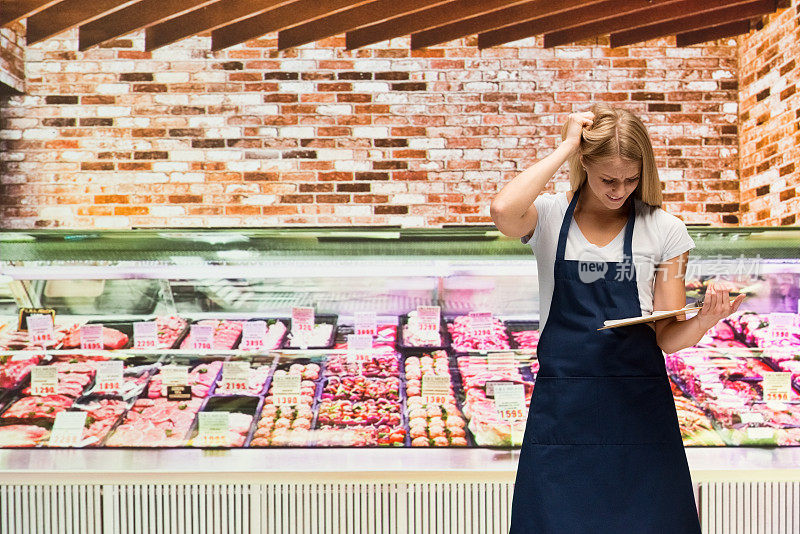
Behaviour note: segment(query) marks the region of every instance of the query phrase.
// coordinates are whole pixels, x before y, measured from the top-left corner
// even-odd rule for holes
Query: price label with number
[[[248,382],[250,374],[250,367],[248,362],[233,361],[223,363],[222,377],[220,384],[220,389],[230,392],[245,392],[248,388]]]
[[[419,324],[421,331],[438,331],[440,327],[441,310],[439,306],[418,306],[417,311]]]
[[[292,310],[292,331],[297,334],[310,333],[313,331],[315,322],[315,310],[311,307],[294,307]]]
[[[104,348],[103,337],[103,326],[100,324],[82,325],[80,329],[80,346],[82,350],[101,350]]]
[[[762,372],[763,379],[761,383],[763,394],[764,401],[789,401],[791,390],[791,372]]]
[[[190,334],[192,342],[192,348],[198,350],[211,350],[213,346],[214,327],[207,325],[199,325],[195,324],[190,326]]]
[[[123,378],[123,360],[110,360],[108,361],[102,361],[97,363],[95,380],[96,384],[94,389],[99,392],[117,392],[122,388]]]
[[[167,399],[173,401],[191,400],[191,388],[189,384],[188,366],[182,365],[167,365],[161,368],[160,375],[162,380],[162,384],[167,388]]]
[[[271,392],[273,396],[273,404],[278,405],[294,405],[299,404],[300,400],[301,386],[301,377],[298,375],[293,375],[275,376],[272,380],[272,387]]]
[[[496,409],[501,418],[505,420],[512,421],[520,420],[525,418],[525,404],[524,387],[520,384],[495,384],[494,389],[494,401]]]
[[[148,321],[146,322],[137,322],[133,324],[134,338],[134,349],[154,349],[158,348],[158,343],[157,324],[153,321]]]
[[[372,336],[377,335],[377,321],[376,312],[356,312],[354,315],[354,333],[357,335],[368,335]]]
[[[197,440],[201,446],[222,446],[227,444],[229,431],[229,412],[200,412],[198,415],[198,431]]]
[[[422,385],[421,392],[423,400],[426,404],[447,404],[450,392],[450,377],[446,375],[436,375],[428,373],[422,376]]]
[[[31,394],[35,396],[56,395],[58,382],[57,372],[57,368],[52,366],[35,366],[31,368]]]
[[[484,337],[489,336],[492,330],[493,322],[493,316],[491,312],[470,312],[469,314],[472,333],[476,336]]]
[[[248,321],[243,324],[242,337],[240,344],[240,349],[251,350],[257,350],[263,348],[265,345],[265,340],[267,333],[267,321],[257,320],[255,321]]]
[[[42,346],[52,345],[54,341],[54,327],[52,315],[47,314],[32,314],[27,317],[27,325],[29,334],[30,342],[35,345]]]
[[[70,447],[79,445],[81,442],[87,414],[81,411],[69,412],[65,411],[57,414],[55,418],[48,444],[54,447]]]
[[[373,347],[373,336],[369,334],[347,334],[347,356],[346,358],[348,362],[364,363],[371,360]]]

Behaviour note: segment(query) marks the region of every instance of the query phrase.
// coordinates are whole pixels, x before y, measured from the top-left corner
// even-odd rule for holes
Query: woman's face
[[[613,157],[591,163],[581,160],[587,173],[587,182],[595,196],[609,209],[613,210],[620,209],[628,198],[635,190],[640,182],[640,162],[617,157]]]

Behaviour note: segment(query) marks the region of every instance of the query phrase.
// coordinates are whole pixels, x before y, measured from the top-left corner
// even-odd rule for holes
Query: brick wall
[[[0,28],[0,95],[7,94],[13,94],[25,91],[24,39],[24,27],[19,22],[7,27]]]
[[[196,37],[150,53],[143,52],[143,34],[117,41],[111,47],[77,52],[77,32],[71,31],[27,49],[27,96],[10,99],[2,108],[0,224],[5,227],[243,226],[376,224],[418,227],[491,222],[488,211],[490,199],[502,184],[552,150],[560,138],[560,126],[568,112],[586,110],[593,100],[615,102],[639,113],[650,129],[665,189],[666,209],[689,221],[736,225],[739,213],[736,44],[734,39],[683,49],[674,48],[672,38],[614,50],[603,42],[546,50],[538,38],[480,52],[473,37],[423,51],[410,51],[407,37],[357,51],[345,51],[343,36],[283,52],[276,52],[276,34],[218,53],[209,53],[210,37]]]
[[[792,0],[788,8],[764,19],[763,27],[739,39],[740,121],[740,152],[742,219],[744,224],[759,225],[797,225],[800,212],[798,189],[800,182],[800,95],[797,90],[797,82],[800,77],[800,0]]]

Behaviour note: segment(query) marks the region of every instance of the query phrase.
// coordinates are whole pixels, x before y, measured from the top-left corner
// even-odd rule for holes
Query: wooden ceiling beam
[[[212,32],[212,50],[216,51],[236,45],[272,32],[284,29],[356,7],[368,4],[373,0],[300,0],[290,5],[277,8],[233,24],[227,25]]]
[[[538,25],[542,20],[544,30],[540,30],[536,34],[551,29],[567,27],[582,13],[595,13],[603,6],[619,3],[634,3],[641,4],[642,0],[630,0],[626,2],[617,2],[613,0],[593,0],[589,1],[563,1],[558,3],[535,1],[529,1],[524,4],[498,10],[479,16],[433,28],[411,35],[411,48],[416,49],[432,46],[477,33],[495,30],[491,35],[504,35],[507,28],[531,24]],[[509,26],[510,21],[518,22],[523,21],[527,22]],[[517,40],[512,38],[507,41]]]
[[[302,45],[365,26],[385,21],[400,16],[415,13],[453,0],[406,0],[399,4],[397,0],[379,0],[372,3],[354,8],[280,31],[278,35],[278,49],[282,50]]]
[[[26,40],[28,45],[36,43],[77,26],[87,23],[101,17],[106,14],[126,7],[135,3],[140,0],[65,0],[27,18],[27,31]]]
[[[660,2],[637,12],[588,23],[553,32],[547,32],[544,37],[544,46],[548,48],[572,43],[619,31],[635,28],[682,17],[689,13],[703,13],[733,5],[739,5],[753,0],[681,0],[677,2],[669,0]]]
[[[63,0],[13,0],[11,1],[3,1],[0,7],[0,26],[5,26],[25,18],[32,16],[41,11],[50,8]]]
[[[736,21],[729,23],[687,32],[676,34],[676,44],[679,48],[724,38],[732,37],[747,33],[751,30],[751,19],[748,19]]]
[[[149,51],[165,46],[181,39],[221,27],[247,18],[274,8],[293,3],[297,0],[222,0],[202,8],[147,28],[145,34],[145,49]]]
[[[447,24],[484,14],[500,9],[529,2],[531,0],[457,0],[422,11],[398,17],[379,23],[357,29],[346,34],[346,49],[353,49]],[[552,0],[538,0],[544,5],[553,6]]]
[[[701,14],[694,14],[669,21],[611,34],[610,42],[611,47],[628,46],[628,45],[674,34],[697,30],[738,20],[762,15],[776,11],[777,7],[777,0],[755,0],[743,4],[724,8]]]
[[[79,29],[79,50],[85,50],[118,37],[165,21],[211,4],[217,0],[142,0],[142,1],[83,25]]]

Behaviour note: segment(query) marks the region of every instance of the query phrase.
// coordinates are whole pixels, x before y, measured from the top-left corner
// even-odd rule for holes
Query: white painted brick
[[[158,83],[188,83],[190,79],[189,72],[155,72],[154,75],[154,81]]]
[[[322,161],[343,160],[350,160],[354,159],[354,154],[352,150],[340,149],[316,149],[317,155],[317,159]]]
[[[244,161],[230,161],[227,165],[228,170],[235,172],[247,172],[258,171],[260,168],[260,163],[256,160],[248,160]]]
[[[231,217],[207,217],[207,222],[208,226],[217,227],[228,227],[239,226],[239,218]]]
[[[154,97],[154,102],[158,104],[176,106],[185,105],[189,105],[189,94],[155,94]]]
[[[34,140],[38,139],[42,140],[53,139],[57,138],[59,135],[59,130],[52,128],[39,128],[37,129],[27,129],[22,133],[22,138],[28,140]]]
[[[718,83],[713,81],[690,81],[685,86],[687,90],[696,91],[714,91],[718,89]]]
[[[115,125],[119,128],[144,128],[149,127],[151,123],[151,119],[148,117],[135,116],[137,117],[120,117],[116,119]]]
[[[373,213],[373,207],[370,205],[357,205],[337,204],[334,208],[334,214],[344,216],[371,216]]]
[[[204,156],[201,150],[184,150],[182,151],[172,151],[170,154],[170,159],[174,161],[204,161]]]
[[[206,155],[207,159],[211,161],[227,161],[238,160],[242,158],[242,154],[240,151],[232,150],[207,150]]]
[[[240,93],[238,94],[231,94],[225,99],[226,103],[233,105],[249,106],[252,105],[259,105],[263,103],[263,96],[258,93]]]
[[[468,160],[472,160],[495,161],[499,159],[499,151],[497,150],[489,149],[485,150],[481,149],[467,149],[463,151],[464,155],[464,159]]]
[[[97,109],[96,116],[103,117],[128,117],[131,113],[131,107],[115,106],[98,106]]]
[[[275,127],[262,127],[258,129],[258,135],[262,137],[279,137],[279,129]]]
[[[192,74],[191,79],[196,82],[205,83],[224,83],[226,80],[226,71],[221,71],[201,70]]]
[[[222,116],[190,116],[188,122],[190,127],[215,127],[220,128],[226,126],[226,117]]]
[[[463,158],[464,151],[459,149],[444,149],[442,150],[434,149],[429,151],[428,155],[430,159],[438,160],[451,159],[458,159]]]
[[[301,57],[309,59],[335,59],[334,50],[330,48],[319,48],[314,45],[314,43],[310,43],[300,48],[300,53]]]
[[[185,214],[186,212],[185,208],[181,206],[169,205],[155,205],[150,207],[150,215],[158,217],[175,217],[180,216]]]
[[[592,58],[591,54],[592,50],[588,47],[574,48],[568,48],[558,47],[554,49],[554,54],[556,58],[574,59],[583,58]]]
[[[404,182],[381,181],[372,182],[372,193],[377,194],[390,194],[407,192],[409,184]]]
[[[314,137],[315,134],[314,127],[308,126],[289,126],[285,127],[282,127],[277,130],[278,133],[274,135],[283,138],[309,138]]]
[[[176,217],[169,220],[169,226],[174,227],[199,227],[204,226],[205,222],[202,218],[196,217]]]
[[[390,70],[391,65],[391,61],[380,59],[357,59],[353,61],[353,70],[358,71],[369,72],[386,71]]]
[[[278,84],[280,92],[291,93],[314,93],[316,89],[314,82],[308,82],[280,81]]]
[[[189,164],[185,162],[165,161],[154,161],[152,164],[152,170],[158,172],[180,172],[189,170]]]
[[[420,216],[401,216],[395,215],[389,217],[388,223],[391,225],[399,225],[403,228],[423,228],[427,227],[427,225],[424,217]]]
[[[74,214],[71,207],[67,206],[44,206],[39,211],[39,217],[45,219],[70,219],[74,217]]]
[[[444,166],[442,162],[426,162],[428,163],[423,163],[418,166],[420,170],[430,171],[434,171],[441,170]]]
[[[227,127],[225,128],[210,128],[206,130],[206,137],[214,139],[236,138],[242,136],[242,129],[238,127]]]
[[[276,195],[252,195],[242,199],[242,204],[249,205],[272,205],[277,203],[279,197]]]
[[[359,126],[353,128],[353,137],[372,138],[385,138],[389,137],[389,127],[365,126]]]
[[[409,141],[409,148],[414,149],[444,149],[446,144],[446,140],[442,138],[410,138]]]
[[[188,60],[192,59],[192,50],[186,49],[182,49],[173,46],[169,46],[157,49],[152,52],[152,60],[173,61]]]
[[[732,71],[720,69],[712,72],[712,78],[716,80],[721,79],[727,79],[736,77],[735,73],[731,72]]]
[[[370,161],[337,160],[334,163],[334,168],[336,171],[347,172],[352,172],[371,171],[372,169],[372,165]]]
[[[423,204],[427,202],[427,197],[422,194],[394,194],[390,199],[390,204]]]
[[[280,109],[278,105],[272,104],[261,104],[263,105],[252,106],[248,106],[242,107],[242,113],[252,115],[260,115],[264,116],[271,115],[280,115]]]
[[[494,83],[486,82],[470,82],[465,84],[464,85],[464,91],[469,92],[496,92],[498,89],[498,84]]]
[[[287,60],[285,59],[281,61],[281,72],[306,72],[315,71],[317,67],[316,61],[310,60]]]
[[[382,93],[390,91],[391,86],[388,82],[372,81],[352,81],[353,92],[378,93]]]
[[[133,61],[125,60],[118,61],[104,61],[99,63],[99,67],[100,71],[105,72],[136,72],[135,64]]]
[[[22,138],[22,131],[18,130],[0,130],[0,139],[9,140],[18,140]]]
[[[193,106],[222,106],[225,102],[225,95],[221,94],[191,94],[190,97],[189,104]]]
[[[738,113],[738,103],[734,102],[725,102],[722,107],[722,111],[725,113]]]
[[[317,106],[316,110],[319,115],[348,115],[352,113],[352,106],[344,104],[340,104],[338,105],[321,105]]]
[[[128,93],[130,89],[130,85],[123,83],[106,83],[104,84],[98,84],[95,88],[95,92],[101,94],[112,95],[116,95]]]

